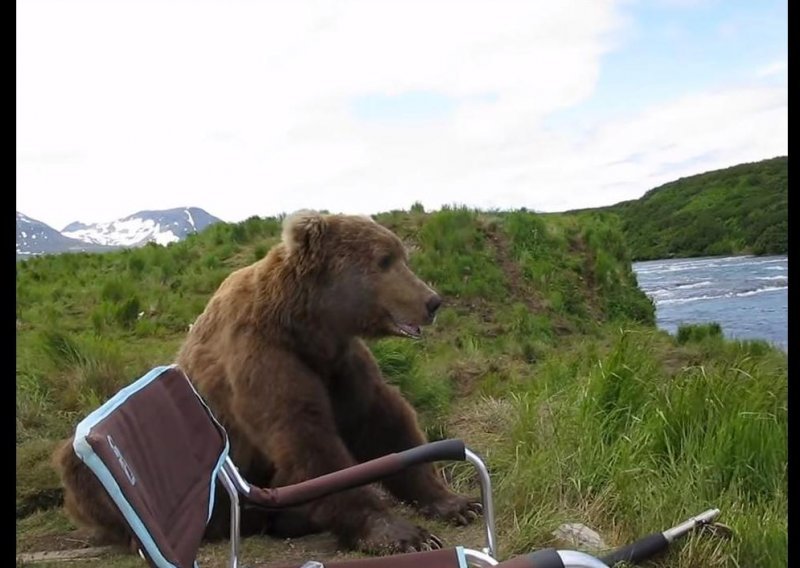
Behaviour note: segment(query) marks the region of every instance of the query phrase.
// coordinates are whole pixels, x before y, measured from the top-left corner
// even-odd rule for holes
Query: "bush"
[[[266,255],[268,250],[266,245],[260,244],[254,248],[253,255],[253,260],[257,262],[262,259]]]
[[[145,263],[144,259],[138,255],[134,255],[129,258],[128,263],[128,269],[133,275],[138,276],[144,271]]]
[[[713,322],[702,324],[688,324],[680,325],[677,331],[676,337],[679,344],[694,343],[698,343],[707,339],[707,338],[718,339],[722,337],[722,329],[719,323]]]
[[[135,296],[131,296],[117,306],[115,310],[115,319],[123,328],[130,329],[134,324],[138,318],[141,310],[141,304],[139,298]]]
[[[507,293],[503,274],[486,242],[486,236],[481,230],[481,225],[476,212],[463,208],[445,208],[427,217],[419,232],[420,249],[412,258],[412,266],[421,278],[432,283],[440,293],[457,297],[473,298],[480,297],[499,297]]]
[[[130,282],[121,278],[113,278],[106,281],[101,290],[101,298],[112,303],[119,303],[129,296],[133,293],[133,287]]]

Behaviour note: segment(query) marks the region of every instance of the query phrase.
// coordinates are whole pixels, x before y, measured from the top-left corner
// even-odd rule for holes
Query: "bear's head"
[[[407,253],[399,237],[367,216],[330,215],[309,211],[299,211],[285,219],[283,227],[283,242],[286,252],[286,260],[292,267],[299,282],[306,286],[315,318],[338,329],[342,333],[370,337],[393,335],[417,338],[421,335],[421,326],[432,323],[442,299],[409,269]]]

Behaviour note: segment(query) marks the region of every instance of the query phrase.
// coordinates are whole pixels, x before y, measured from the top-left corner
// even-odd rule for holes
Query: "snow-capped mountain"
[[[201,231],[208,226],[221,220],[199,208],[190,207],[156,211],[142,211],[121,219],[105,223],[86,224],[78,222],[71,223],[62,230],[61,235],[87,243],[116,247],[134,247],[153,242],[164,245],[184,239],[189,234]]]
[[[106,247],[88,243],[67,237],[45,223],[28,217],[20,212],[16,212],[16,250],[17,258],[26,258],[34,255],[65,252],[96,252],[104,250],[111,250]]]
[[[157,211],[142,211],[122,219],[106,223],[85,224],[78,222],[71,223],[60,232],[44,223],[17,212],[17,232],[16,243],[17,259],[43,254],[53,254],[67,252],[103,252],[125,247],[141,246],[149,242],[153,242],[164,245],[184,239],[189,234],[201,231],[208,226],[221,220],[198,208],[191,207]]]

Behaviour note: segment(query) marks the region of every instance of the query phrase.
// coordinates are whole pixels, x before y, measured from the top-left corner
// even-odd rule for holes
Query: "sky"
[[[368,215],[421,203],[428,211],[445,205],[547,211],[600,206],[640,197],[645,191],[687,175],[788,154],[787,1],[760,0],[366,0],[344,1],[298,0],[17,0],[16,57],[16,210],[60,230],[72,221],[107,222],[141,210],[196,206],[228,222],[308,208]]]

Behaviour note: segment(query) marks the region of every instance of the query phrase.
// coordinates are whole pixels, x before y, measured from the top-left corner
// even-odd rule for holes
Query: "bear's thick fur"
[[[250,483],[266,486],[288,485],[425,442],[413,409],[393,386],[386,385],[373,356],[361,338],[393,335],[418,337],[422,326],[431,323],[442,299],[408,268],[406,251],[397,236],[368,217],[320,214],[303,210],[285,219],[282,240],[260,261],[232,273],[220,286],[191,329],[176,358],[230,435],[232,458]],[[244,522],[272,534],[289,537],[324,529],[334,532],[342,546],[377,553],[422,549],[440,544],[424,529],[394,514],[372,486],[342,492],[280,514],[248,510]],[[416,506],[422,513],[464,524],[475,518],[480,506],[474,500],[449,492],[434,467],[425,464],[381,483],[396,498]],[[67,443],[57,457],[66,489],[65,504],[74,519],[90,525],[101,519],[107,534],[110,524],[99,495],[90,490]],[[228,508],[220,503],[221,517]]]

